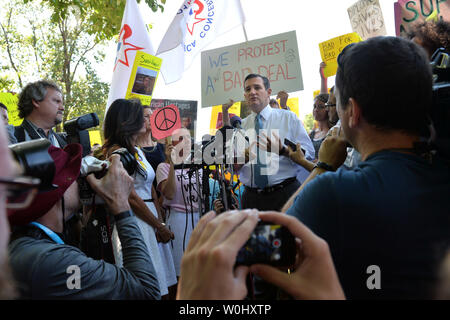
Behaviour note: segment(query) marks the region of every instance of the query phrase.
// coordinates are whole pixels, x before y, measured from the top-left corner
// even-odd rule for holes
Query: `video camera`
[[[82,145],[83,151],[82,157],[84,157],[91,153],[91,147],[90,142],[89,133],[87,129],[95,127],[99,125],[99,119],[96,113],[91,113],[66,121],[64,124],[64,130],[67,134],[67,139],[68,143],[78,143]]]
[[[54,185],[52,183],[55,173],[55,165],[53,160],[49,154],[48,150],[51,144],[49,140],[44,138],[32,140],[10,145],[9,148],[13,156],[19,164],[22,169],[24,176],[28,176],[34,178],[39,179],[39,191],[48,191],[54,189]]]
[[[432,143],[433,147],[446,159],[450,159],[450,55],[444,48],[440,48],[435,52],[431,58],[431,63],[433,74],[433,101],[431,111],[431,119],[433,123],[436,135],[435,139]]]
[[[103,161],[91,156],[87,156],[83,158],[81,166],[81,171],[82,179],[79,181],[80,199],[83,205],[89,205],[93,204],[93,198],[95,194],[90,186],[84,178],[85,177],[90,174],[93,174],[99,179],[106,175],[107,172],[110,165],[109,161],[105,160]],[[120,160],[124,168],[131,177],[137,169],[137,164],[136,160],[132,154],[125,148],[121,148],[116,150],[111,155],[116,154],[120,156]],[[101,204],[103,200],[96,198],[96,204]]]

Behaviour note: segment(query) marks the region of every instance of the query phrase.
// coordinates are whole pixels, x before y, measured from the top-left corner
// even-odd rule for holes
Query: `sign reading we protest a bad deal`
[[[279,91],[293,92],[303,90],[303,85],[296,31],[289,32],[243,43],[202,52],[201,60],[202,102],[202,107],[219,105],[227,102],[231,99],[238,101],[242,100],[244,91],[244,78],[251,73],[261,74],[269,79],[272,90],[275,94]]]

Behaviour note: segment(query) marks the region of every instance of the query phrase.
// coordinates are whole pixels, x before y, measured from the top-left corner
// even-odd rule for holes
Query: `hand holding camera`
[[[289,274],[281,271],[271,266],[259,264],[250,266],[250,270],[264,280],[269,282],[279,287],[291,295],[294,299],[323,299],[332,300],[345,299],[345,295],[341,286],[336,272],[328,245],[325,240],[320,238],[298,220],[294,217],[276,212],[260,212],[259,217],[264,221],[268,221],[287,227],[292,235],[296,237],[297,245],[297,259],[294,269],[295,271]]]
[[[121,162],[119,155],[115,154],[110,157],[111,164],[106,175],[100,179],[97,178],[93,175],[88,175],[86,178],[92,188],[107,204],[112,214],[116,215],[124,211],[130,210],[128,199],[133,187],[133,180],[124,168]]]
[[[183,256],[181,264],[181,272],[177,294],[177,299],[211,299],[215,300],[228,299],[243,299],[247,293],[246,282],[245,280],[249,270],[248,266],[239,266],[235,268],[235,258],[240,249],[248,239],[258,221],[257,210],[247,210],[245,211],[231,211],[223,213],[216,217],[216,213],[212,211],[202,217],[193,232],[186,251]]]
[[[228,211],[216,217],[215,212],[210,212],[202,217],[192,234],[188,247],[182,259],[181,270],[177,299],[242,299],[247,295],[246,278],[249,271],[258,275],[264,280],[276,285],[297,299],[346,299],[338,279],[327,243],[316,235],[299,221],[295,218],[278,212],[258,212],[254,210],[243,211]],[[295,239],[296,245],[286,251],[288,262],[294,261],[294,272],[286,273],[270,265],[276,265],[269,260],[265,261],[261,257],[270,257],[270,254],[264,254],[266,248],[272,248],[266,252],[274,252],[273,248],[279,245],[287,244],[291,241],[274,243],[259,250],[255,247],[249,248],[248,252],[262,252],[259,263],[265,264],[252,264],[255,260],[236,265],[236,261],[243,257],[241,253],[248,245],[252,246],[252,239],[262,236],[265,240],[257,241],[264,246],[266,240],[278,240],[269,237],[276,234],[278,229],[288,238]],[[258,224],[259,217],[263,222]],[[204,281],[196,281],[200,277]]]

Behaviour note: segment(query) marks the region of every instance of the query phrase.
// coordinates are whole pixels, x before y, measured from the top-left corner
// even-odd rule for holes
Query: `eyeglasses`
[[[326,105],[318,105],[314,104],[313,107],[314,109],[318,108],[316,109],[325,109],[326,107]]]
[[[336,104],[325,104],[326,109],[327,108],[332,107],[336,107]]]
[[[40,184],[40,179],[29,177],[20,176],[22,177],[18,177],[10,179],[4,179],[0,178],[0,184],[6,184],[7,196],[7,203],[6,207],[9,209],[23,209],[29,206],[38,192],[38,188]]]

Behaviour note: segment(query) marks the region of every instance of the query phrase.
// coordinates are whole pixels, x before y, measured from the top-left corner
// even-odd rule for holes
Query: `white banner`
[[[127,0],[122,21],[122,26],[119,34],[119,38],[117,46],[117,52],[113,75],[107,103],[107,109],[115,99],[125,98],[137,51],[142,51],[152,55],[154,55],[154,50],[145,24],[138,7],[136,0]]]
[[[269,79],[272,90],[275,95],[281,90],[292,92],[303,90],[303,83],[296,32],[289,32],[251,41],[207,51],[203,51],[201,57],[202,107],[206,107],[218,105],[225,103],[232,99],[236,101],[242,101],[244,92],[244,78],[251,73],[261,74]]]
[[[163,76],[166,84],[172,83],[181,79],[184,70],[188,69],[197,54],[205,47],[220,35],[244,23],[244,16],[241,5],[239,0],[185,0],[168,29],[157,51],[157,56],[163,59],[161,70]]]

